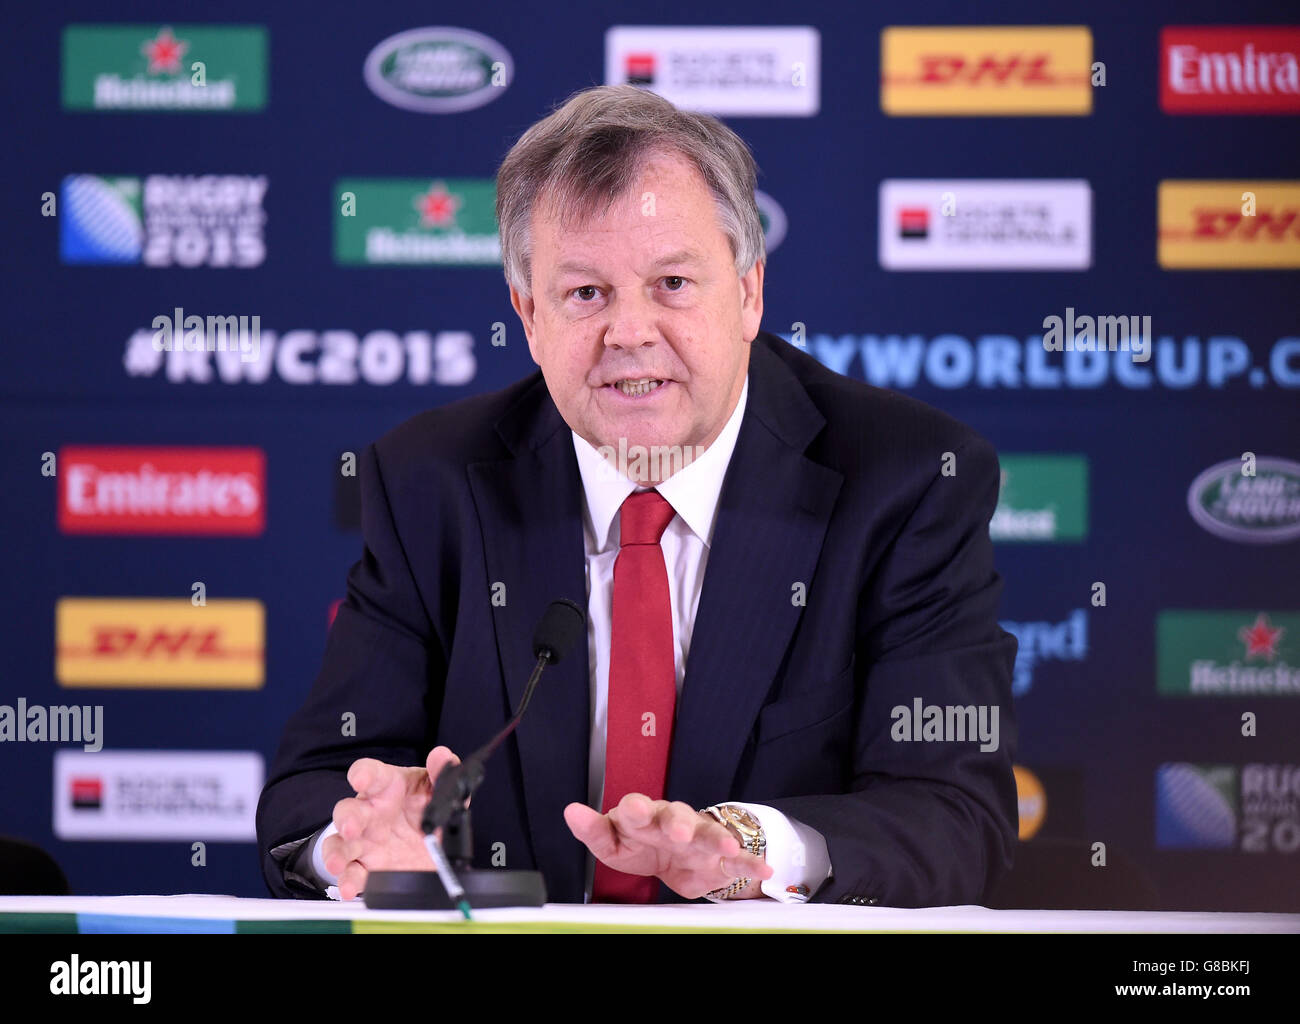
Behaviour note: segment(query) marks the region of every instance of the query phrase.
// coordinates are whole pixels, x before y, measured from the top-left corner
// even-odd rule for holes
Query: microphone
[[[586,624],[585,613],[574,601],[560,598],[549,605],[535,631],[533,644],[534,656],[541,658],[544,652],[551,664],[557,664],[585,631]]]
[[[574,601],[559,598],[549,604],[534,632],[533,651],[538,659],[514,715],[502,730],[486,744],[459,764],[445,766],[435,782],[433,793],[422,815],[422,831],[430,836],[463,810],[471,795],[484,780],[486,760],[516,728],[524,714],[544,668],[549,664],[558,664],[586,631],[586,615]]]
[[[533,635],[533,651],[538,660],[512,718],[494,738],[458,765],[445,765],[434,782],[433,792],[421,818],[424,843],[436,870],[373,871],[368,874],[365,897],[368,909],[458,909],[471,921],[470,904],[481,907],[542,906],[546,901],[545,881],[537,870],[476,870],[471,867],[473,845],[467,801],[483,780],[486,760],[520,723],[545,665],[558,663],[586,633],[586,618],[583,609],[571,600],[561,599],[549,604]],[[450,860],[435,832],[444,826],[451,853]]]

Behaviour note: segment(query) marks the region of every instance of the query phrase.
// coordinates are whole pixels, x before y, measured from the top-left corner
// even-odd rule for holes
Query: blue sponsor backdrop
[[[604,38],[609,25],[784,25],[792,11],[774,2],[652,6],[571,0],[562,9],[523,3],[432,9],[427,5],[222,4],[222,22],[268,27],[270,95],[262,112],[71,112],[60,102],[60,35],[67,24],[104,22],[100,4],[25,5],[6,37],[5,90],[5,371],[0,380],[6,564],[0,616],[7,644],[0,704],[103,703],[107,749],[254,750],[270,758],[284,721],[309,688],[322,652],[328,612],[360,547],[338,461],[420,409],[504,385],[534,370],[498,268],[348,267],[335,264],[336,181],[345,178],[489,178],[518,134],[571,91],[604,81]],[[1008,622],[1066,627],[1070,635],[1040,648],[1018,700],[1022,765],[1083,776],[1082,809],[1049,831],[1127,851],[1151,874],[1168,908],[1300,909],[1300,853],[1156,847],[1157,772],[1161,764],[1300,764],[1300,697],[1159,699],[1156,689],[1155,615],[1164,608],[1279,610],[1300,608],[1300,543],[1242,544],[1208,533],[1187,514],[1187,487],[1202,470],[1246,452],[1300,460],[1300,355],[1297,271],[1162,271],[1156,264],[1156,185],[1163,179],[1300,179],[1300,137],[1295,116],[1168,116],[1157,104],[1161,26],[1286,23],[1284,4],[1256,3],[1000,3],[979,7],[981,24],[1087,24],[1108,76],[1087,117],[886,117],[880,110],[880,31],[888,25],[968,25],[975,11],[961,3],[847,5],[810,0],[797,17],[821,33],[820,111],[815,117],[727,117],[755,151],[762,189],[784,209],[789,230],[768,263],[765,328],[784,334],[804,323],[810,351],[845,373],[909,392],[972,424],[1006,453],[1083,453],[1089,461],[1088,528],[1083,542],[998,544]],[[1072,272],[884,272],[877,261],[877,188],[886,178],[1082,178],[1092,186],[1093,266]],[[257,598],[267,606],[266,683],[262,690],[62,689],[54,682],[54,605],[60,596],[187,596],[198,579],[211,597]],[[84,444],[254,446],[267,452],[266,531],[256,538],[64,535],[57,527],[58,481],[40,475],[41,453]],[[70,214],[64,180],[77,173],[113,177],[215,174],[265,177],[264,261],[246,268],[73,264],[61,258],[60,222]],[[260,382],[170,378],[166,360],[128,341],[177,306],[188,312],[260,316],[263,332],[469,332],[474,375],[464,384],[367,383],[292,383],[278,365]],[[209,844],[206,868],[192,867],[189,843],[58,841],[51,822],[53,744],[0,743],[0,830],[50,848],[80,893],[264,892],[252,844]],[[365,59],[384,38],[432,23],[480,31],[509,51],[516,77],[491,103],[462,113],[420,114],[382,101],[363,81]],[[1082,312],[1147,316],[1170,346],[1140,387],[1112,371],[1092,380],[1062,371],[983,381],[974,370],[996,335],[1028,351],[1048,315]],[[213,15],[165,2],[115,5],[115,20],[151,26],[204,22]],[[915,377],[862,358],[863,345],[894,335],[922,354]],[[1248,368],[1215,375],[1207,358],[1210,351],[1248,354]],[[58,217],[41,217],[42,194],[64,198]],[[1241,737],[1241,712],[1258,714],[1258,737]],[[1106,582],[1107,607],[1091,606],[1093,582]],[[507,324],[507,344],[489,344],[496,321]],[[310,339],[300,361],[320,368]]]

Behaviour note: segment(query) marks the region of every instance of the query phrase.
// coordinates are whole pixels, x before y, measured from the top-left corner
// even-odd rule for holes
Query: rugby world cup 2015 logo
[[[139,177],[106,177],[88,174],[68,175],[63,184],[64,215],[61,224],[61,255],[63,263],[135,264],[140,262],[145,235],[141,201],[142,183]]]
[[[1236,844],[1239,812],[1238,768],[1231,765],[1184,763],[1167,763],[1159,766],[1156,775],[1156,844],[1158,848],[1207,848],[1232,849]]]

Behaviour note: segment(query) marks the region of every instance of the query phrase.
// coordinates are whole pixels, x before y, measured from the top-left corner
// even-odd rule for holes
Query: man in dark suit
[[[1017,824],[1010,689],[1015,643],[995,622],[1000,588],[988,532],[1000,479],[994,449],[971,429],[923,403],[844,378],[760,327],[764,259],[749,150],[726,126],[630,86],[583,91],[523,135],[498,172],[498,216],[507,281],[539,372],[503,390],[431,409],[371,445],[361,462],[364,555],[353,568],[314,689],[288,725],[257,811],[264,875],[273,894],[354,898],[370,870],[430,868],[417,825],[436,773],[460,751],[478,746],[510,716],[532,663],[531,630],[550,600],[567,596],[588,609],[588,647],[548,671],[524,721],[473,798],[477,866],[541,869],[553,902],[766,898],[906,906],[976,903],[1010,865]]]

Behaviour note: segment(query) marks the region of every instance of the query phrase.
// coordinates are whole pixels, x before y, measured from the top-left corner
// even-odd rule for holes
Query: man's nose
[[[660,339],[660,333],[657,326],[658,309],[653,299],[642,288],[619,288],[613,295],[609,308],[609,321],[605,336],[605,345],[631,349]]]

